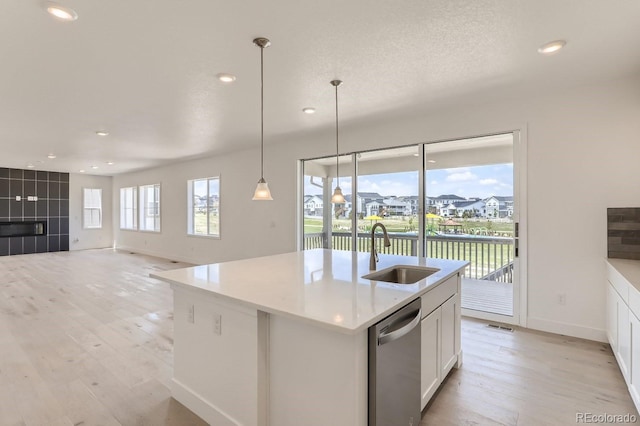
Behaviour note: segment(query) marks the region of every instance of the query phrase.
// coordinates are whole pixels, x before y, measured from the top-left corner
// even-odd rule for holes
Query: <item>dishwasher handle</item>
[[[421,309],[419,309],[416,314],[414,318],[408,323],[404,326],[396,330],[389,332],[386,331],[391,328],[392,328],[393,324],[391,324],[383,329],[380,333],[378,337],[378,347],[385,344],[396,340],[404,336],[413,330],[417,326],[420,324],[421,316]],[[397,322],[402,322],[407,319],[405,317]]]

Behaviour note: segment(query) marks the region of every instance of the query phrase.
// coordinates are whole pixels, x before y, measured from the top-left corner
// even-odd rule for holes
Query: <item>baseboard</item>
[[[605,330],[581,326],[574,324],[552,321],[544,319],[532,317],[527,318],[527,328],[553,333],[600,342],[608,342]]]
[[[189,409],[205,421],[211,425],[222,426],[242,426],[241,424],[225,413],[207,401],[194,391],[174,378],[172,381],[172,385],[171,389],[172,397]]]
[[[116,246],[115,248],[116,250],[127,251],[154,257],[182,262],[197,265],[200,263],[194,261],[186,257],[179,256],[169,255],[165,253],[156,252],[148,250],[140,249],[136,247],[122,246]]]

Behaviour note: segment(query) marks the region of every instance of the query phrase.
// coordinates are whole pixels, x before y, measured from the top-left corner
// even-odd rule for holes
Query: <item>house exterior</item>
[[[386,198],[381,201],[373,201],[365,205],[366,214],[367,216],[376,215],[385,217],[390,216],[405,216],[411,214],[411,204],[408,202],[402,201],[397,198]]]
[[[491,218],[505,218],[513,216],[513,196],[493,196],[485,199],[486,211],[486,217]]]
[[[304,198],[304,216],[323,216],[323,201],[321,196],[315,195],[306,195]]]
[[[477,200],[473,200],[458,202],[452,204],[455,208],[455,212],[456,216],[461,217],[467,217],[471,218],[478,217],[485,217],[486,213],[486,205],[484,201],[479,199]]]

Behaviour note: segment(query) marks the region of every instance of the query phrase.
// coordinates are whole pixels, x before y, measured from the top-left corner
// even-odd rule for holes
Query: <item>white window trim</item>
[[[213,176],[202,178],[196,178],[188,180],[187,201],[187,211],[188,215],[187,222],[187,236],[190,237],[210,239],[221,239],[221,216],[220,211],[221,201],[221,175]],[[207,205],[207,234],[196,234],[194,231],[194,208],[193,204],[194,182],[207,180],[207,200],[210,195],[209,190],[210,186],[209,181],[217,178],[218,182],[218,234],[209,234],[209,222],[208,218],[209,212],[208,202]]]
[[[82,187],[82,219],[83,229],[92,230],[103,229],[103,198],[102,196],[103,192],[103,188]],[[95,190],[99,191],[100,195],[100,207],[98,208],[91,207],[89,208],[86,207],[86,190]],[[87,225],[86,220],[86,211],[87,209],[99,211],[99,225],[95,226],[91,226]]]
[[[137,229],[141,232],[152,233],[156,234],[161,233],[162,229],[162,188],[161,183],[153,183],[155,184],[138,185],[138,224]],[[144,192],[144,188],[145,189],[150,187],[158,187],[158,198],[157,202],[158,206],[158,210],[157,215],[146,215],[147,210],[143,204],[146,203]],[[152,217],[156,218],[157,222],[157,229],[150,229],[142,228],[142,224],[143,214],[145,217]]]
[[[120,199],[119,212],[119,224],[121,230],[134,231],[138,230],[138,186],[130,186],[128,187],[121,187],[119,199]],[[132,204],[133,214],[133,227],[125,227],[122,218],[123,214],[123,204],[122,191],[127,189],[131,189],[133,196]]]

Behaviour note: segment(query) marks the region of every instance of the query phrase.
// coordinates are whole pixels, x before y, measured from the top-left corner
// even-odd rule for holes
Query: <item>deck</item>
[[[471,279],[463,277],[462,281],[461,308],[509,316],[513,316],[513,284],[509,283]]]

